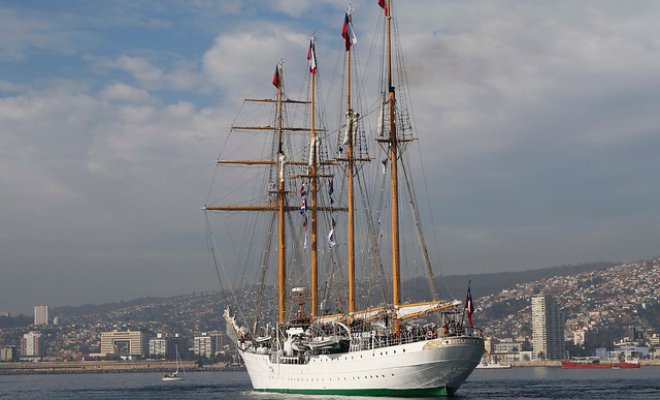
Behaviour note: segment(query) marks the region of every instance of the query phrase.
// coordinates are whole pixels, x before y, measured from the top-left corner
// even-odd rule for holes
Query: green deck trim
[[[386,397],[405,397],[409,398],[430,397],[444,397],[453,395],[454,390],[444,387],[439,388],[417,389],[255,389],[255,391],[275,393],[314,395],[327,395],[350,396],[363,396]]]

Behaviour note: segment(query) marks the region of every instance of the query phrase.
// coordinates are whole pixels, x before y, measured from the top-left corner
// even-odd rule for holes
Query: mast
[[[349,313],[355,312],[355,295],[354,291],[355,273],[355,263],[354,224],[354,184],[353,180],[354,174],[353,143],[354,138],[352,125],[353,121],[353,111],[351,105],[351,39],[346,31],[346,90],[347,94],[346,101],[346,106],[348,141],[346,144],[347,160],[347,181],[348,213],[347,217],[348,223],[348,309]],[[351,8],[349,4],[347,12],[346,23],[351,25]],[[350,30],[350,25],[346,27]]]
[[[310,100],[310,154],[309,167],[311,203],[311,302],[311,308],[310,312],[312,319],[317,315],[318,293],[318,245],[317,222],[317,203],[318,181],[317,161],[319,148],[317,141],[315,129],[315,74],[317,68],[315,50],[315,37],[312,36],[308,53],[308,57],[310,68],[310,83],[311,89]]]
[[[388,91],[389,119],[390,126],[389,139],[389,157],[391,172],[391,229],[392,233],[391,242],[392,270],[393,294],[393,305],[395,308],[395,312],[393,316],[394,330],[397,334],[399,331],[399,322],[396,313],[396,308],[400,303],[400,264],[399,241],[399,216],[398,193],[398,141],[396,128],[395,109],[396,95],[392,80],[392,55],[391,32],[391,0],[387,0],[386,16],[387,28],[387,69]]]
[[[278,321],[280,325],[284,324],[286,316],[286,299],[285,294],[286,290],[286,249],[285,226],[285,179],[284,174],[285,156],[283,151],[282,122],[282,82],[278,80],[277,91],[277,125],[278,147],[277,159],[278,165],[278,188],[277,192],[278,206],[278,240],[279,244],[278,249]],[[283,79],[283,74],[278,74],[279,79]],[[281,71],[282,65],[280,64],[277,72]]]
[[[277,199],[276,204],[258,205],[231,205],[209,206],[202,207],[204,211],[266,212],[277,212],[278,228],[278,321],[280,325],[286,322],[286,260],[285,213],[297,209],[286,205],[285,174],[286,158],[283,147],[283,132],[287,130],[296,131],[301,128],[283,128],[283,113],[282,109],[283,103],[287,102],[301,103],[295,101],[283,100],[283,63],[281,62],[277,65],[273,79],[273,85],[277,87],[276,110],[276,125],[275,130],[278,146],[275,160],[271,161],[253,160],[217,160],[218,164],[268,165],[277,164],[277,188],[275,192]],[[243,130],[268,130],[273,131],[273,127],[263,126],[232,126],[232,129]],[[268,99],[255,101],[269,103],[274,101]],[[249,98],[245,101],[254,101]]]

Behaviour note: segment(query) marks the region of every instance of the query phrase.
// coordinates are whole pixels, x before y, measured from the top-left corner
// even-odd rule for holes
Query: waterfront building
[[[201,336],[195,336],[193,342],[193,353],[199,357],[210,358],[214,355],[215,351],[214,341],[211,336],[203,332]]]
[[[203,333],[199,336],[195,336],[193,342],[193,352],[197,357],[211,358],[213,357],[223,350],[223,340],[221,332],[214,331],[207,333]]]
[[[34,325],[37,326],[44,325],[48,325],[49,323],[49,309],[47,305],[36,305],[34,308]]]
[[[0,362],[8,362],[15,361],[16,357],[16,350],[14,346],[4,346],[0,347]]]
[[[176,359],[176,347],[178,346],[180,355],[186,352],[182,349],[181,340],[182,338],[177,334],[173,337],[166,336],[159,332],[156,337],[149,340],[149,354],[151,357],[171,359]]]
[[[168,353],[168,338],[159,333],[156,338],[151,338],[149,341],[149,356],[153,357],[162,358],[166,358]]]
[[[23,335],[20,342],[20,358],[23,360],[31,360],[36,361],[41,359],[42,355],[42,334],[35,332],[30,332]]]
[[[660,347],[660,334],[656,333],[654,333],[648,338],[648,342],[649,346],[658,347]]]
[[[101,332],[101,340],[100,353],[102,357],[117,356],[124,358],[139,358],[145,355],[145,351],[147,347],[146,336],[142,331],[113,331],[111,332]]]
[[[563,315],[554,298],[548,295],[540,295],[532,298],[532,306],[533,354],[535,359],[546,359],[555,360],[564,358],[564,328]]]

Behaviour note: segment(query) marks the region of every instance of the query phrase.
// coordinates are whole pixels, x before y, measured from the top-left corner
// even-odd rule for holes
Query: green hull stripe
[[[444,387],[439,388],[417,389],[255,389],[256,391],[265,392],[293,394],[316,395],[328,395],[351,396],[367,396],[390,397],[428,397],[449,396],[453,395],[453,390]]]

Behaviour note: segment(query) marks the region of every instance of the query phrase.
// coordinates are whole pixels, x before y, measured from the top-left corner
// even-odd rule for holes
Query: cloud
[[[215,158],[242,97],[273,94],[270,79],[275,63],[284,57],[288,92],[305,76],[308,29],[316,22],[325,102],[341,87],[331,66],[341,64],[340,9],[325,2],[199,2],[187,7],[147,9],[146,3],[120,4],[107,20],[83,16],[79,10],[36,10],[0,8],[0,60],[7,72],[0,82],[0,121],[2,140],[0,151],[0,251],[13,283],[41,274],[87,277],[87,286],[103,271],[142,271],[143,283],[125,291],[127,297],[157,292],[170,283],[152,277],[191,265],[207,267],[198,208],[207,192]],[[423,211],[424,222],[439,233],[439,256],[445,272],[513,269],[603,259],[637,259],[656,252],[652,238],[659,236],[657,170],[660,122],[657,111],[660,100],[660,36],[656,3],[591,2],[542,4],[507,1],[480,3],[421,1],[400,3],[398,31],[402,40],[410,92],[396,84],[402,108],[408,94],[419,147],[407,149],[412,162],[424,161],[426,177],[415,168],[421,204],[431,204],[433,212]],[[361,62],[377,72],[378,45],[369,38],[382,14],[375,2],[360,7],[355,15]],[[234,150],[262,150],[263,139],[244,134],[239,144],[224,148],[228,159]],[[220,190],[228,191],[227,179],[238,180],[234,185],[248,186],[241,173],[218,175]],[[379,89],[368,80],[364,103],[373,104]],[[191,275],[186,288],[208,283]],[[383,153],[372,143],[370,154],[378,159]],[[49,292],[46,283],[31,293]],[[9,287],[1,286],[0,296],[8,296]],[[90,36],[100,47],[88,46]]]
[[[74,52],[76,41],[76,35],[71,32],[59,30],[56,23],[26,15],[14,9],[6,7],[0,7],[0,62],[16,62],[24,60],[29,53],[57,53],[70,54]]]
[[[216,39],[212,47],[204,54],[203,61],[204,72],[210,82],[232,95],[245,94],[246,90],[253,89],[253,84],[249,89],[244,85],[261,76],[266,84],[270,82],[268,78],[275,65],[280,59],[289,60],[302,59],[309,39],[306,35],[294,32],[284,26],[266,23],[255,29],[253,24],[248,24],[237,32],[221,34]],[[252,29],[248,30],[249,25]]]
[[[153,99],[149,92],[145,90],[136,88],[123,83],[115,83],[103,89],[99,96],[110,101],[119,101],[135,103],[142,103],[152,101]]]

